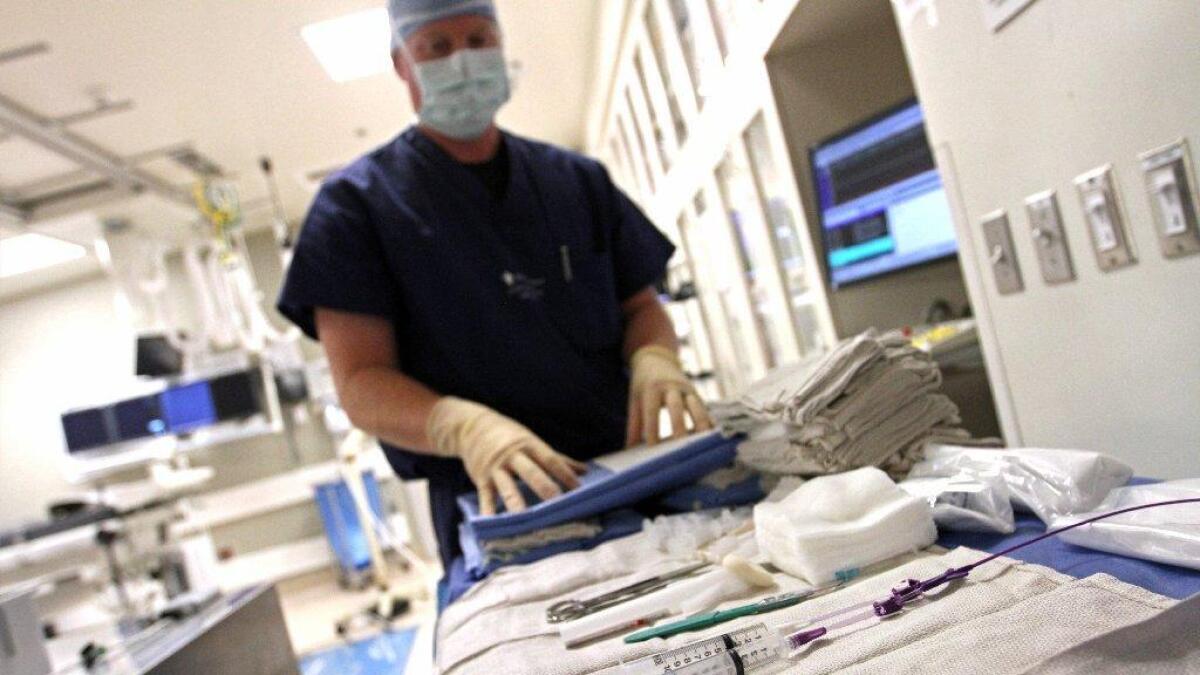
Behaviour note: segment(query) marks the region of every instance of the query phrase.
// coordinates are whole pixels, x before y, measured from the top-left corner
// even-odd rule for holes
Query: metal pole
[[[39,116],[10,98],[0,95],[0,126],[73,161],[137,192],[147,190],[173,202],[190,207],[194,206],[190,195],[183,189],[126,163],[120,156],[79,136],[47,119]]]

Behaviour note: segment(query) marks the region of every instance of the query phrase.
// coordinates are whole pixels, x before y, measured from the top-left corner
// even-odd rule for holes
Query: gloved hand
[[[527,505],[517,485],[516,476],[522,480],[543,500],[562,494],[562,486],[569,490],[579,486],[577,474],[585,471],[586,465],[556,452],[525,426],[481,404],[454,397],[443,397],[435,404],[426,423],[427,436],[439,456],[460,458],[478,491],[481,514],[494,515],[495,496],[498,492],[509,512],[522,511]]]
[[[685,420],[685,414],[691,417],[693,432],[711,429],[713,425],[703,401],[683,371],[677,356],[672,350],[658,345],[648,345],[636,350],[631,359],[631,384],[629,402],[627,445],[633,445],[643,440],[650,446],[659,442],[659,414],[663,406],[667,408],[671,422],[672,438],[680,438],[689,433]]]

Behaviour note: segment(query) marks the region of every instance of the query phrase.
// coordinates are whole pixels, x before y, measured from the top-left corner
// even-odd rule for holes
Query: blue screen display
[[[68,451],[72,453],[106,445],[115,441],[111,421],[106,414],[106,410],[102,408],[96,408],[65,413],[61,417],[62,426],[67,445]]]
[[[166,425],[164,421],[158,396],[147,396],[118,402],[114,407],[117,425],[118,439],[124,441],[158,435],[166,432]]]
[[[218,420],[208,381],[172,387],[160,394],[160,401],[167,428],[171,433],[184,433],[205,426],[213,424]]]
[[[950,210],[926,135],[923,115],[918,103],[912,102],[813,148],[811,159],[821,218],[826,260],[833,288],[957,253],[957,246]]]

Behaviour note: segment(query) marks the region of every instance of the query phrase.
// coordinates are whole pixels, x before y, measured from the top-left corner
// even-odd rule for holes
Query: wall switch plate
[[[1028,197],[1024,202],[1043,280],[1048,284],[1056,284],[1074,280],[1075,276],[1055,191],[1049,190]]]
[[[1101,271],[1107,271],[1134,264],[1136,257],[1126,227],[1127,220],[1120,202],[1111,164],[1107,164],[1079,176],[1075,180],[1084,216]]]
[[[981,218],[987,256],[992,268],[998,292],[1003,295],[1021,292],[1024,288],[1018,262],[1013,244],[1007,215],[1004,210],[997,210],[986,215]]]
[[[1159,244],[1164,257],[1171,258],[1200,253],[1200,216],[1197,205],[1198,192],[1188,145],[1184,138],[1142,154],[1140,158],[1153,213],[1155,218]]]

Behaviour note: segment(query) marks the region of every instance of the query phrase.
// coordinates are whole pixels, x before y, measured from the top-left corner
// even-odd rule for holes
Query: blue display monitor
[[[262,374],[258,367],[246,370],[227,373],[209,379],[172,385],[159,392],[127,399],[96,407],[69,411],[62,414],[61,421],[68,451],[73,454],[161,436],[187,434],[202,428],[220,423],[244,420],[268,411],[262,384]]]
[[[113,407],[117,423],[118,441],[125,441],[133,440],[160,435],[166,432],[166,424],[164,420],[158,395],[149,395],[117,402]]]
[[[831,284],[834,288],[957,254],[957,245],[949,207],[927,138],[922,111],[917,101],[911,101],[814,146],[810,154],[822,230],[824,251]]]
[[[61,422],[67,446],[69,452],[74,453],[101,447],[116,442],[116,436],[113,422],[105,408],[93,408],[64,413],[61,417]]]
[[[217,413],[208,381],[202,381],[189,384],[174,386],[161,393],[160,400],[167,429],[172,434],[186,433],[198,428],[214,424],[217,420]]]

